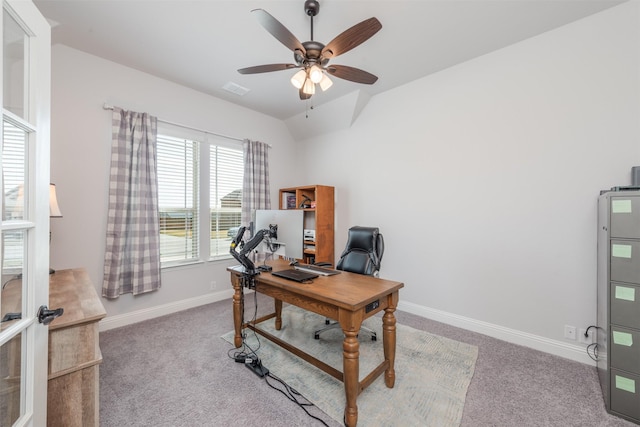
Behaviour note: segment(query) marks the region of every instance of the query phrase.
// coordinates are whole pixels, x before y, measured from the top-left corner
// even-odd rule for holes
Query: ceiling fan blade
[[[330,42],[326,45],[322,51],[322,56],[325,58],[331,58],[345,53],[361,44],[367,40],[380,30],[382,27],[381,23],[374,16],[357,24],[346,30],[337,36]]]
[[[252,74],[270,72],[284,70],[293,68],[297,68],[299,66],[292,64],[269,64],[265,65],[255,66],[238,69],[239,74]]]
[[[302,88],[300,89],[299,90],[299,96],[301,100],[305,100],[310,99],[312,95],[311,94],[307,94],[303,92]]]
[[[305,50],[301,43],[287,28],[271,15],[263,9],[254,9],[252,11],[262,26],[279,41],[292,51],[299,50],[304,56]]]
[[[358,83],[367,84],[372,84],[377,81],[378,77],[372,74],[360,69],[352,67],[340,65],[331,65],[326,67],[326,71],[333,76]]]

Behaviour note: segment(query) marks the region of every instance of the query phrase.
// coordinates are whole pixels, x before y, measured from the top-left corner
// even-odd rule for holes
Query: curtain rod
[[[213,132],[196,128],[193,127],[172,122],[158,118],[158,120],[164,123],[171,125],[189,129],[221,137],[242,142],[245,140],[243,138],[233,137]],[[114,108],[113,106],[105,102],[102,109],[109,110],[113,110]],[[273,148],[271,144],[267,144],[269,148]]]

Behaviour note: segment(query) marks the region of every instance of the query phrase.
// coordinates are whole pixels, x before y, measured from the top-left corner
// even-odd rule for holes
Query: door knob
[[[56,318],[62,315],[64,311],[63,308],[61,308],[50,310],[46,305],[42,305],[39,309],[37,317],[39,322],[45,325],[47,325],[53,321]]]

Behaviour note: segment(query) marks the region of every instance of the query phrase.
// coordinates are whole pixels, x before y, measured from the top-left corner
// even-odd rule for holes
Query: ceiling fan
[[[266,11],[262,9],[251,10],[263,27],[279,41],[293,52],[295,64],[271,64],[242,68],[237,71],[242,74],[252,74],[300,68],[298,72],[292,77],[291,82],[299,91],[299,95],[302,100],[309,99],[315,92],[315,85],[319,84],[323,91],[328,89],[332,84],[327,74],[357,83],[372,84],[376,82],[378,78],[372,74],[357,68],[341,65],[329,65],[329,60],[349,51],[366,41],[382,28],[381,23],[374,17],[364,20],[341,33],[326,45],[313,40],[313,17],[318,14],[320,6],[318,1],[312,0],[306,0],[304,4],[305,13],[311,18],[311,40],[302,43],[282,24]]]

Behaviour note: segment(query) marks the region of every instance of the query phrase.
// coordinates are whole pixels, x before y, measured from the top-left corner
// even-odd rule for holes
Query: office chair
[[[377,227],[369,227],[355,226],[349,229],[348,240],[345,248],[336,266],[337,270],[378,277],[381,261],[384,251],[384,240]],[[328,326],[315,332],[313,337],[319,340],[319,335],[324,331],[340,327],[339,322],[331,323],[328,318],[325,322]],[[365,327],[360,328],[370,333],[373,341],[377,340],[376,332]]]

